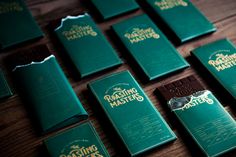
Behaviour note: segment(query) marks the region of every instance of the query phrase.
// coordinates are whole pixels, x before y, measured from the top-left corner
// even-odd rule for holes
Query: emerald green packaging
[[[45,140],[44,143],[46,146],[51,157],[109,157],[109,155],[97,133],[94,128],[90,122],[86,122],[74,128],[68,130]]]
[[[196,78],[192,76],[185,78],[158,87],[158,89],[162,95],[168,102],[169,107],[179,120],[198,145],[205,155],[209,157],[213,157],[221,155],[236,148],[236,122],[224,108],[214,95],[208,90],[204,89]],[[203,88],[200,90],[198,89]]]
[[[13,95],[13,93],[12,93],[10,88],[7,82],[3,73],[1,69],[0,70],[0,99],[8,97]]]
[[[163,34],[151,20],[147,15],[140,15],[135,17],[134,17],[114,25],[112,27],[132,56],[141,68],[149,80],[151,80],[176,71],[185,68],[189,66],[189,65],[184,59],[171,44]]]
[[[89,75],[121,64],[123,62],[119,58],[115,51],[112,47],[108,42],[102,33],[88,14],[76,16],[68,16],[61,20],[61,25],[54,30],[58,38],[64,47],[67,53],[79,72],[81,77],[84,77]]]
[[[36,23],[31,14],[22,0],[1,0],[0,3],[0,22],[1,20],[0,29],[0,49],[8,48],[9,47],[29,40],[41,37],[43,36],[43,34],[39,27]]]
[[[150,7],[156,14],[165,24],[173,34],[178,40],[178,42],[182,43],[197,37],[216,31],[216,29],[214,25],[194,6],[189,0],[146,0],[146,1]]]
[[[58,129],[77,122],[87,118],[88,116],[87,112],[84,109],[78,98],[67,79],[57,61],[54,55],[50,55],[41,62],[31,62],[30,64],[20,65],[16,66],[13,72],[14,77],[17,81],[18,86],[21,92],[20,93],[30,106],[34,113],[35,118],[38,120],[40,127],[44,133]]]
[[[192,51],[192,55],[198,59],[202,64],[215,78],[234,98],[236,101],[236,78],[235,80],[236,74],[236,48],[234,44],[230,41],[227,39],[222,39],[200,47]]]
[[[118,15],[135,10],[139,8],[139,6],[136,2],[135,0],[91,0],[92,2],[95,6],[101,15],[102,15],[103,19],[106,19],[111,18]]]
[[[128,151],[130,156],[135,156],[140,154],[151,149],[159,146],[176,139],[176,136],[162,117],[133,77],[127,70],[122,72],[116,73],[94,81],[88,84],[89,89],[97,99],[112,125],[116,132]]]

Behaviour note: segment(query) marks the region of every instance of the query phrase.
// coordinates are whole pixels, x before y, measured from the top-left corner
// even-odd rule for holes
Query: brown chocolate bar
[[[46,26],[52,31],[53,31],[62,24],[61,23],[61,22],[63,18],[67,18],[65,17],[59,17],[61,18],[57,18],[49,22],[50,23]],[[85,13],[81,13],[77,14],[70,14],[70,16],[79,16],[84,14]]]
[[[158,88],[159,93],[161,94],[166,101],[169,101],[171,98],[176,97],[183,97],[188,96],[196,92],[200,91],[205,90],[204,88],[198,80],[192,75],[190,76],[189,76],[179,80],[166,84],[159,87]]]
[[[8,60],[9,66],[12,70],[13,69],[18,65],[22,65],[29,64],[32,62],[38,62],[42,61],[47,57],[51,55],[51,54],[47,46],[42,44],[34,47],[30,49],[28,49],[22,52],[20,52],[9,57]]]
[[[61,20],[63,18],[60,18],[53,20],[48,24],[48,28],[53,31],[54,31],[54,29],[60,26]]]

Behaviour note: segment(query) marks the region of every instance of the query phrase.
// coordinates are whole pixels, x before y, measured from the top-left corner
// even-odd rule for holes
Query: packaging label
[[[225,70],[233,67],[236,66],[236,53],[230,54],[225,54],[223,53],[228,53],[231,51],[229,50],[220,50],[216,52],[211,56],[210,57],[208,63],[210,65],[214,67],[218,72],[223,71]]]
[[[72,25],[70,29],[66,31],[63,31],[62,33],[65,38],[69,41],[72,40],[80,39],[80,38],[88,36],[93,36],[91,37],[97,36],[98,33],[89,25],[82,26],[78,25]]]
[[[0,14],[8,13],[13,12],[19,12],[23,11],[23,8],[19,2],[0,2]]]
[[[61,151],[61,155],[58,157],[103,157],[103,155],[101,155],[99,151],[97,146],[95,144],[89,145],[88,146],[89,140],[82,139],[84,140],[77,140],[71,143],[64,147]],[[80,144],[83,143],[85,144],[85,146]]]
[[[135,27],[133,28],[128,30],[124,35],[124,37],[126,37],[129,41],[131,44],[138,43],[145,40],[152,38],[153,39],[159,39],[160,37],[160,35],[152,28],[151,27],[143,28],[143,26],[141,27]]]
[[[109,103],[112,108],[118,107],[122,105],[126,104],[132,101],[142,102],[144,99],[144,97],[139,92],[136,88],[132,87],[128,84],[127,83],[123,83],[121,84],[117,84],[108,89],[105,93],[104,100]]]
[[[154,4],[162,10],[165,10],[180,6],[186,7],[187,5],[188,7],[188,3],[183,0],[162,0],[160,1],[155,1]]]

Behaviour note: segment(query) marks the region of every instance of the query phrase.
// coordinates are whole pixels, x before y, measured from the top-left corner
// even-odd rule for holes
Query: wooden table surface
[[[108,74],[113,73],[127,69],[131,71],[151,100],[174,131],[178,137],[176,141],[151,151],[142,155],[151,157],[156,156],[170,157],[174,156],[183,157],[193,156],[200,157],[198,146],[194,145],[190,137],[186,136],[183,128],[178,126],[177,119],[164,107],[166,104],[160,102],[153,92],[161,84],[181,78],[193,74],[203,83],[205,87],[211,90],[219,99],[235,119],[236,111],[233,107],[233,103],[232,98],[227,96],[217,82],[213,81],[211,77],[201,70],[197,64],[193,62],[190,53],[191,50],[201,45],[220,39],[227,37],[236,44],[236,0],[191,0],[215,25],[218,29],[216,33],[200,38],[177,47],[178,51],[187,59],[192,66],[188,69],[182,72],[175,74],[150,82],[143,82],[143,76],[136,72],[135,68],[132,64],[132,59],[127,58],[127,52],[122,50],[119,43],[113,37],[109,30],[111,25],[120,21],[139,14],[143,14],[145,9],[142,9],[104,22],[98,19],[96,12],[89,2],[89,0],[25,0],[33,15],[45,33],[45,38],[37,41],[18,46],[0,53],[0,66],[4,71],[14,92],[14,96],[4,100],[0,101],[0,157],[48,157],[47,153],[42,143],[43,139],[62,131],[75,126],[79,124],[73,125],[53,133],[45,135],[40,135],[34,126],[34,122],[30,117],[29,111],[17,93],[13,82],[9,70],[5,68],[7,63],[4,61],[8,56],[40,44],[47,44],[50,49],[55,55],[83,105],[88,112],[91,120],[109,152],[111,156],[121,156],[119,152],[123,149],[116,145],[112,138],[107,136],[108,127],[100,117],[99,113],[93,113],[96,109],[95,104],[91,104],[88,100],[88,96],[87,83]],[[80,80],[76,77],[77,73],[71,69],[63,58],[63,51],[48,28],[48,23],[55,19],[67,16],[79,14],[85,11],[89,12],[92,16],[98,25],[103,31],[124,62],[122,66],[114,69],[96,74],[84,79]],[[236,156],[236,150],[224,156]]]

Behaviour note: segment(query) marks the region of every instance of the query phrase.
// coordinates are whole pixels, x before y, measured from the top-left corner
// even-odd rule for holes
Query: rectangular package
[[[233,97],[236,101],[236,48],[234,44],[230,41],[227,39],[222,39],[200,47],[192,51],[192,55],[198,59],[201,63],[215,78]]]
[[[118,15],[122,14],[135,10],[139,8],[139,6],[135,0],[91,0],[94,5],[97,9],[101,15],[103,19],[108,19]]]
[[[7,82],[3,73],[1,69],[0,70],[0,99],[8,97],[13,95],[13,93],[12,93],[10,88]]]
[[[40,61],[36,61],[32,57],[30,62],[22,65],[17,65],[13,70],[14,77],[17,82],[17,86],[19,87],[20,94],[30,106],[29,107],[33,110],[34,114],[33,114],[38,121],[40,127],[44,133],[58,129],[85,119],[87,119],[88,115],[78,98],[66,77],[58,63],[54,55],[49,53],[47,47],[43,45],[44,46],[35,47],[33,51],[35,54],[30,54],[24,53],[23,57],[26,57],[32,55],[38,56],[42,55],[46,50],[49,54],[49,56]],[[20,58],[17,59],[21,60]]]
[[[188,67],[189,65],[184,59],[171,44],[164,35],[151,20],[147,15],[140,15],[121,22],[112,26],[112,27],[132,56],[141,68],[149,80],[153,80],[154,79],[178,70]]]
[[[98,135],[96,131],[90,122],[86,122],[74,128],[68,130],[52,137],[50,137],[43,142],[46,146],[51,157],[110,157],[106,149]]]
[[[197,37],[216,31],[216,29],[214,25],[194,6],[189,0],[145,0],[148,4],[157,15],[164,23],[178,40],[179,43],[182,43]]]
[[[214,95],[208,90],[205,90],[199,82],[193,75],[188,77],[184,78],[158,87],[158,91],[168,103],[170,109],[174,113],[185,128],[195,141],[206,156],[210,157],[214,157],[220,155],[236,148],[236,122],[231,116],[224,108]]]
[[[113,74],[97,80],[93,82],[89,83],[88,87],[95,97],[100,104],[105,113],[109,119],[113,126],[129,153],[129,156],[135,156],[139,154],[166,143],[172,141],[176,139],[175,135],[168,125],[154,106],[141,88],[131,74],[127,71],[123,71],[115,74]]]
[[[79,72],[81,78],[97,72],[116,66],[121,64],[122,62],[112,47],[102,33],[88,14],[76,16],[67,16],[66,18],[62,19],[60,25],[54,30],[58,38],[64,47],[68,55]]]
[[[28,9],[24,3],[23,0],[1,0],[0,3],[0,35],[0,49],[8,48],[9,47],[29,40],[41,37],[43,36],[43,33],[39,27],[36,23]]]

